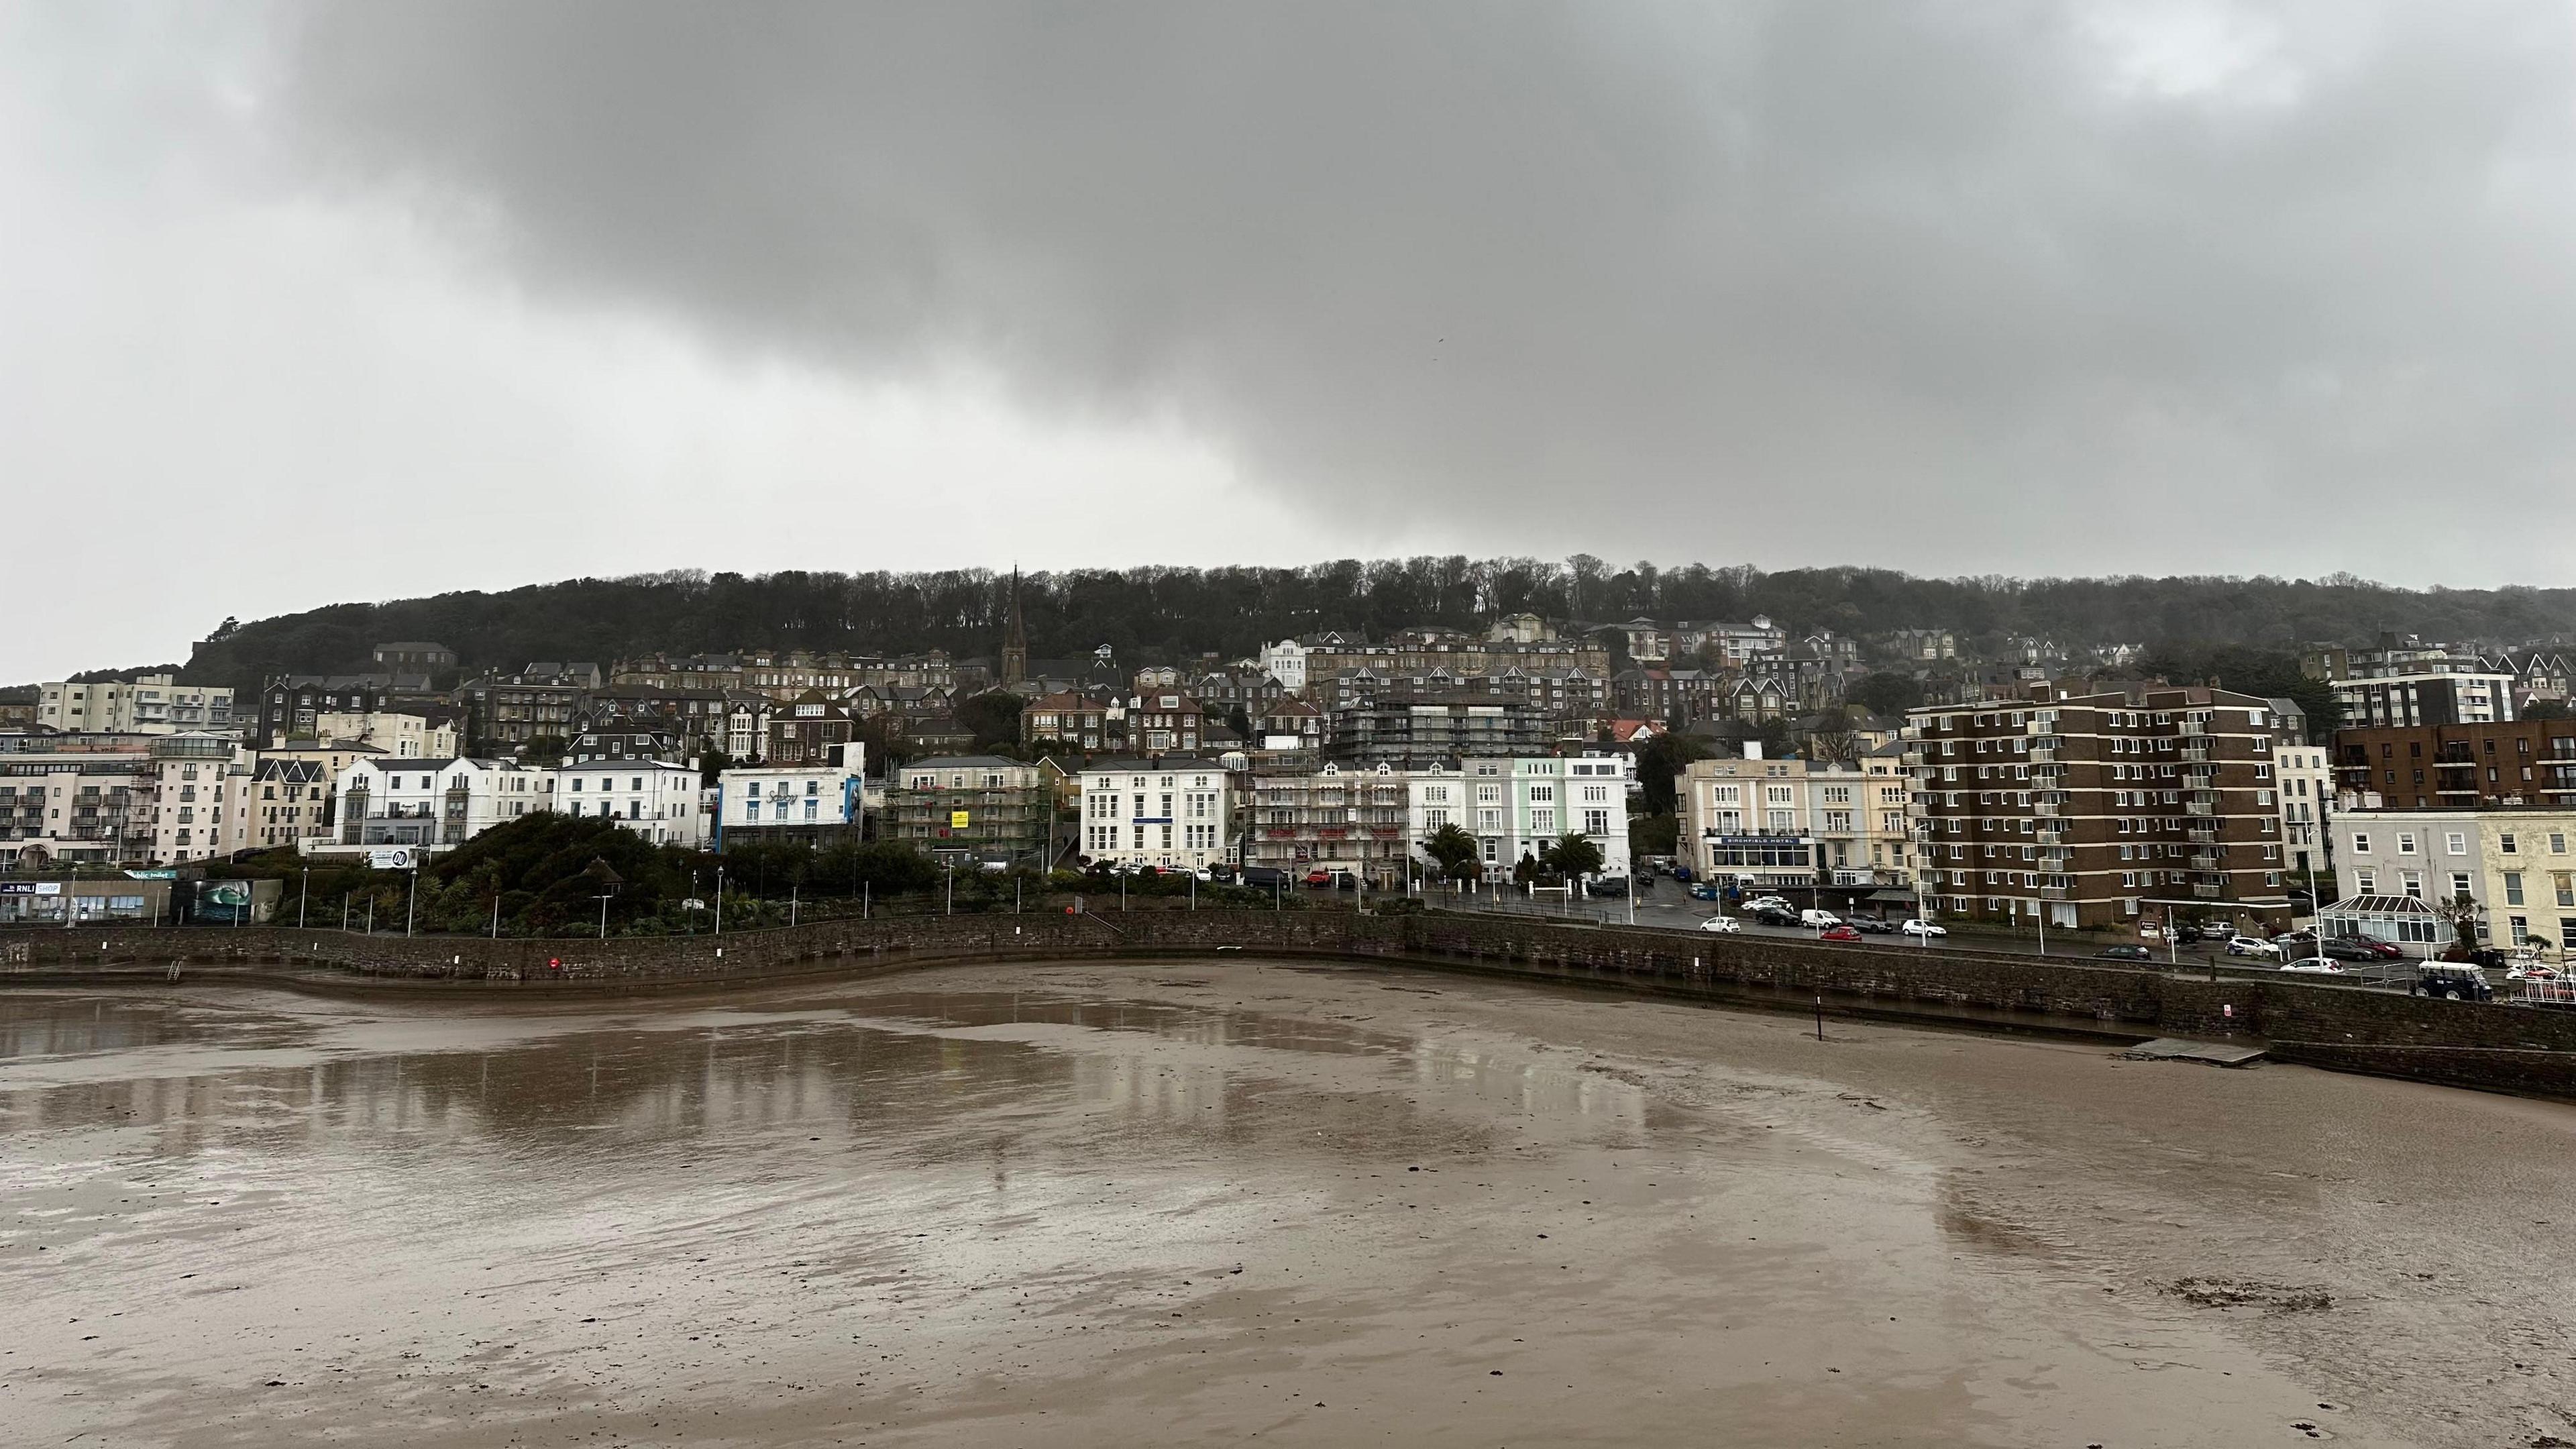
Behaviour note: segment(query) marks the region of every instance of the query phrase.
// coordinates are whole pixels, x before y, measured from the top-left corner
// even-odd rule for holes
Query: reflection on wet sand
[[[2122,1278],[2061,1233],[2000,1217],[1986,1170],[2019,1171],[2013,1154],[1950,1156],[1868,1090],[1768,1062],[1792,1037],[1780,1023],[1656,1005],[1624,1013],[1502,985],[1232,962],[1179,969],[993,968],[773,992],[725,1004],[350,1003],[264,992],[14,993],[0,1009],[0,1402],[35,1441],[274,1444],[308,1437],[446,1444],[583,1442],[924,1443],[1352,1442],[1909,1442],[2195,1444],[2381,1437],[2362,1415],[2302,1430],[2322,1393],[2258,1341]],[[1895,1071],[1944,1038],[1881,1031],[1846,1066]],[[2015,1057],[2033,1071],[2093,1071],[2091,1053]],[[1992,1134],[2042,1106],[1977,1103]]]

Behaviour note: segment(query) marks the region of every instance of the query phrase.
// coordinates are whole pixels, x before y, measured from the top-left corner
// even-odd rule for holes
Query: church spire
[[[1001,683],[1006,687],[1023,682],[1027,677],[1028,651],[1020,600],[1020,572],[1015,563],[1011,580],[1006,628],[1001,657]]]

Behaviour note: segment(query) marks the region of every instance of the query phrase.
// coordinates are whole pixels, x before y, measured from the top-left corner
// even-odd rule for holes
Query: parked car
[[[1909,919],[1899,928],[1904,935],[1923,937],[1945,937],[1949,934],[1946,928],[1934,923],[1918,919]]]
[[[2465,1001],[2492,1001],[2494,993],[2482,972],[2472,965],[2439,961],[2419,962],[2415,978],[2409,985],[2409,994]]]
[[[2279,969],[2286,973],[2321,974],[2344,974],[2344,967],[2339,963],[2330,959],[2306,957],[2284,960]]]
[[[2224,943],[2231,941],[2237,934],[2233,926],[2221,923],[2213,923],[2200,925],[2196,931],[2196,939],[2206,942],[2212,941]]]
[[[1240,883],[1250,887],[1269,888],[1290,883],[1291,879],[1289,872],[1277,867],[1255,865],[1242,867],[1240,871]]]
[[[1302,883],[1311,888],[1326,888],[1333,884],[1334,873],[1323,869],[1314,869],[1307,872]]]
[[[2352,962],[2379,960],[2377,953],[2349,938],[2332,938],[2319,943],[2317,951],[2329,959]]]
[[[1736,918],[1723,915],[1713,915],[1701,921],[1697,929],[1705,932],[1722,933],[1740,933],[1740,923]]]
[[[1689,882],[1695,878],[1689,866],[1676,864],[1670,870],[1670,874],[1676,881]]]
[[[1744,904],[1746,910],[1771,909],[1789,910],[1793,907],[1788,900],[1777,895],[1765,894],[1748,899]]]
[[[1219,884],[1234,884],[1237,880],[1237,869],[1230,864],[1218,863],[1207,868],[1207,873],[1203,878]]]
[[[1877,917],[1855,916],[1847,922],[1862,933],[1869,935],[1880,935],[1895,934],[1897,930],[1896,923]]]
[[[2226,953],[2231,956],[2243,956],[2277,960],[2284,955],[2282,948],[2272,942],[2253,936],[2239,934],[2226,939]]]
[[[1584,888],[1587,895],[1598,897],[1620,897],[1629,894],[1631,887],[1628,879],[1624,877],[1602,877],[1589,881]]]
[[[2501,952],[2486,947],[2466,947],[2454,945],[2441,953],[2440,959],[2445,962],[2503,969],[2509,965],[2507,957]]]
[[[2276,944],[2287,948],[2294,945],[2305,946],[2314,943],[2317,938],[2313,930],[2295,930],[2274,935],[2270,939]]]
[[[1695,883],[1687,886],[1687,893],[1690,899],[1706,901],[1718,901],[1723,893],[1715,885],[1706,883]]]
[[[2156,955],[2144,945],[2122,944],[2108,947],[2096,953],[2097,957],[2103,959],[2138,961],[2153,961]]]
[[[2363,949],[2374,959],[2388,960],[2403,959],[2406,953],[2394,943],[2358,934],[2339,936],[2335,939]]]
[[[1785,909],[1770,907],[1763,907],[1747,912],[1763,925],[1781,928],[1799,928],[1803,924],[1796,914]]]
[[[1812,928],[1828,928],[1844,924],[1840,917],[1834,913],[1816,908],[1810,908],[1799,911],[1800,924]]]
[[[1857,943],[1863,939],[1861,932],[1849,924],[1837,924],[1820,930],[1818,940]]]

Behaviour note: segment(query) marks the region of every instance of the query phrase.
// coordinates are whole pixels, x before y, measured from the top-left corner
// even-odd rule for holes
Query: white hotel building
[[[1099,760],[1081,770],[1081,853],[1094,862],[1194,870],[1230,860],[1231,785],[1222,763],[1196,757],[1157,757]]]
[[[716,790],[714,824],[717,846],[748,840],[811,839],[860,825],[863,813],[863,744],[826,746],[827,753],[846,763],[787,766],[749,766],[723,770]]]

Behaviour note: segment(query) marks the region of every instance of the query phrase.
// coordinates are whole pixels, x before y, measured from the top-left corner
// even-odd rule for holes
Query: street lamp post
[[[1929,937],[1928,924],[1928,918],[1925,914],[1925,898],[1923,888],[1923,862],[1921,849],[1919,845],[1912,873],[1916,904],[1915,921],[1918,927],[1916,937],[1919,947],[1928,946]]]
[[[713,930],[715,935],[720,936],[722,932],[722,912],[724,881],[724,867],[720,862],[717,873],[717,882],[715,902],[715,920]]]
[[[406,914],[406,925],[405,934],[407,938],[414,934],[414,923],[416,912],[417,880],[417,864],[410,869]]]
[[[298,925],[300,930],[305,929],[307,899],[309,895],[309,865],[301,869],[301,880],[299,890],[299,904]]]
[[[600,903],[600,912],[598,930],[599,939],[604,941],[608,901],[612,898],[611,893],[602,893],[597,898]]]

